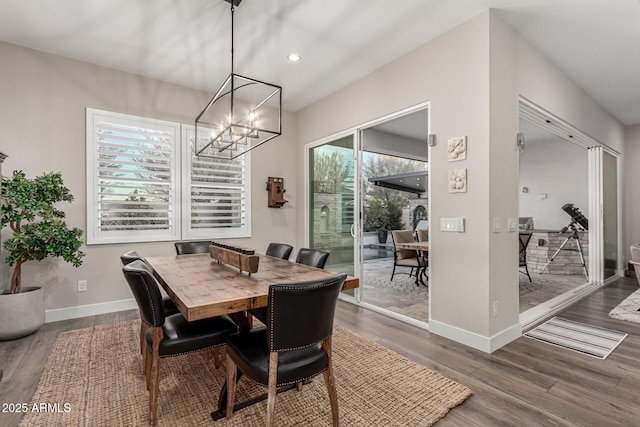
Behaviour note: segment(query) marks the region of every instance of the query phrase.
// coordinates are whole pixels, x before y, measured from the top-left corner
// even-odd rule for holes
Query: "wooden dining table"
[[[428,279],[426,262],[423,254],[429,250],[429,241],[414,241],[412,242],[399,242],[395,244],[398,249],[410,250],[414,250],[418,252],[418,263],[419,265],[418,270],[416,273],[416,286],[422,285],[427,286]]]
[[[192,321],[228,314],[241,314],[235,318],[242,321],[241,315],[248,310],[267,306],[268,289],[271,284],[280,283],[290,283],[320,279],[337,273],[260,254],[259,267],[257,273],[240,273],[237,268],[221,263],[211,258],[209,254],[158,256],[145,258],[147,263],[153,268],[156,278],[187,320]],[[342,290],[353,289],[359,287],[359,278],[348,276]],[[241,327],[247,326],[241,323]]]
[[[409,250],[424,251],[428,251],[429,249],[429,241],[412,241],[414,242],[410,242],[396,243],[397,248],[402,249]]]
[[[292,283],[319,279],[337,274],[333,272],[260,254],[258,272],[250,274],[241,272],[236,268],[219,262],[207,254],[183,255],[147,257],[145,261],[153,268],[155,276],[188,322],[227,314],[232,316],[242,330],[248,330],[250,326],[246,310],[267,306],[269,285],[277,283]],[[226,380],[218,396],[218,408],[211,413],[212,420],[218,420],[226,416],[226,402],[227,388]],[[359,278],[348,276],[343,286],[343,291],[359,287]],[[235,405],[239,409],[256,403],[266,398],[266,394]],[[283,387],[278,391],[284,391],[288,387]],[[237,379],[241,376],[239,372]]]

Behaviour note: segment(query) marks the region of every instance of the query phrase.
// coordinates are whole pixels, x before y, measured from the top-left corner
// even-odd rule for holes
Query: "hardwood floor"
[[[0,404],[31,403],[31,399],[34,393],[41,375],[51,347],[60,333],[75,329],[79,329],[99,325],[134,319],[140,319],[137,310],[126,311],[63,321],[45,324],[38,332],[22,339],[0,342],[0,366],[4,371],[4,376],[0,385]],[[5,427],[17,426],[22,414],[2,412],[0,406],[0,426]]]
[[[601,290],[561,313],[562,317],[628,333],[629,337],[605,360],[599,360],[523,337],[489,355],[373,312],[340,301],[336,314],[336,322],[395,351],[416,362],[470,387],[475,394],[439,422],[438,426],[620,426],[640,425],[640,324],[611,319],[607,315],[610,310],[639,287],[636,280],[624,278]],[[35,334],[20,340],[0,342],[0,368],[4,369],[4,377],[0,385],[0,403],[30,402],[50,348],[59,333],[74,329],[138,318],[137,311],[123,312],[47,324]],[[20,414],[0,413],[0,426],[18,425]],[[394,407],[390,401],[389,411]]]

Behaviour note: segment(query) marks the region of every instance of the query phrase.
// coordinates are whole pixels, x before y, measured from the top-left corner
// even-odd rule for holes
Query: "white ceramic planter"
[[[0,340],[8,340],[20,338],[28,335],[36,331],[44,324],[45,318],[44,289],[39,287],[28,287],[23,289],[23,292],[19,294],[0,294]]]

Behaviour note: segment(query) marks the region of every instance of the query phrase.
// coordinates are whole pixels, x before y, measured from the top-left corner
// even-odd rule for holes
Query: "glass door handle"
[[[350,232],[351,236],[354,238],[356,237],[355,232],[355,228],[356,224],[354,222],[351,227]]]

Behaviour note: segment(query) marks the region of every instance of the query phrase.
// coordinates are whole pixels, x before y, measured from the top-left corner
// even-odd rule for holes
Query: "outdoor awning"
[[[426,193],[427,189],[427,171],[406,173],[380,177],[369,178],[368,181],[373,183],[374,185],[383,187],[412,193],[420,195]]]

